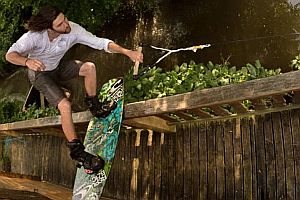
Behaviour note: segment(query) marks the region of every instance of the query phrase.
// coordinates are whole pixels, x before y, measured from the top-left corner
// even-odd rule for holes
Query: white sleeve
[[[16,52],[24,56],[27,56],[29,54],[30,50],[34,48],[34,41],[29,32],[28,32],[24,34],[9,48],[8,53],[12,52]]]
[[[77,24],[73,23],[74,34],[76,35],[76,43],[78,43],[86,45],[92,48],[100,50],[104,50],[107,52],[111,53],[108,49],[108,44],[114,41],[104,38],[100,38],[85,30],[84,28]]]

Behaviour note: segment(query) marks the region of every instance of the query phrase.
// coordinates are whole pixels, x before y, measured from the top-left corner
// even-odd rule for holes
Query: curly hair
[[[29,20],[28,25],[28,29],[31,31],[35,32],[39,32],[45,30],[49,28],[52,29],[52,24],[53,22],[60,13],[62,13],[62,11],[55,7],[49,6],[45,6],[41,8],[40,9],[37,14],[32,16]]]

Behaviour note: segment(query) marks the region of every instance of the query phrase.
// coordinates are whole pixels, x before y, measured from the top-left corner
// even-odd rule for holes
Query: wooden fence
[[[190,124],[181,124],[177,125],[175,134],[154,133],[145,131],[139,133],[129,130],[121,133],[114,163],[103,196],[115,199],[160,199],[164,200],[173,199],[228,199],[300,199],[300,110],[298,109],[238,119],[231,119],[223,121],[201,122]],[[69,157],[64,138],[46,135],[34,136],[25,135],[20,138],[4,138],[1,149],[3,158],[4,153],[8,153],[10,160],[10,172],[39,176],[43,180],[71,187],[74,179],[75,170],[74,163]]]

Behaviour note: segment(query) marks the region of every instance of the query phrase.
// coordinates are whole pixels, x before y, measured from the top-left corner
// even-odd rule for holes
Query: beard
[[[67,34],[71,32],[71,27],[70,26],[66,27],[67,28],[63,31],[59,31],[55,30],[57,33],[62,34]]]

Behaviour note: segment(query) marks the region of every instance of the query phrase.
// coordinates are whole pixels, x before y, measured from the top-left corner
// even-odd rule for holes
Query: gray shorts
[[[60,64],[57,68],[51,71],[35,71],[28,69],[28,76],[30,81],[36,89],[40,91],[46,98],[51,105],[56,106],[58,105],[60,101],[64,98],[66,98],[66,96],[62,88],[65,87],[64,82],[72,79],[76,77],[79,77],[79,71],[83,63],[83,62],[76,60],[77,61],[73,60],[72,61],[64,62]]]

